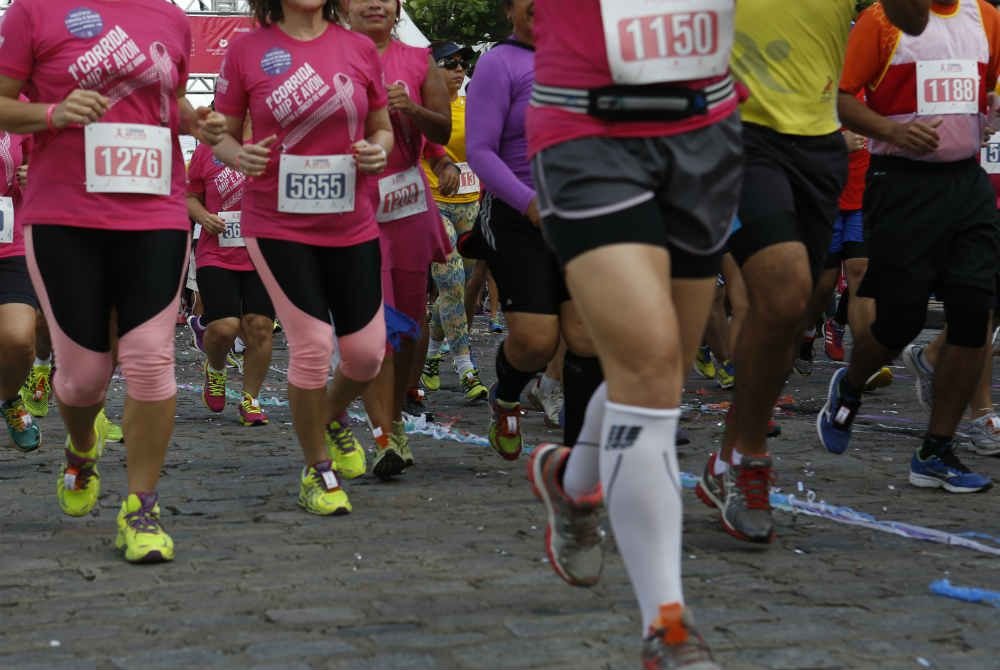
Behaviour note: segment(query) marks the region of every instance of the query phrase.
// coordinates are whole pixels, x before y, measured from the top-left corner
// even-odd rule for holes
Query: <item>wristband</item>
[[[46,113],[46,126],[49,131],[55,131],[58,129],[54,126],[53,119],[55,110],[57,106],[57,103],[53,103],[48,106]]]

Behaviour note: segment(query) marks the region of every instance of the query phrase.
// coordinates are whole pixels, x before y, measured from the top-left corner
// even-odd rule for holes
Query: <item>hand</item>
[[[539,228],[541,224],[541,216],[539,210],[539,205],[537,195],[531,202],[525,214],[535,228]]]
[[[399,112],[408,115],[413,115],[417,106],[411,99],[405,89],[401,84],[394,84],[387,87],[388,97],[388,108],[390,112]]]
[[[439,182],[439,192],[445,196],[450,196],[455,194],[459,190],[461,170],[453,163],[449,161],[443,160],[439,162],[439,168],[436,172]]]
[[[17,168],[15,173],[17,182],[19,186],[23,189],[27,187],[28,171],[28,165],[22,165]]]
[[[862,150],[866,147],[867,139],[862,135],[860,135],[849,130],[844,130],[843,134],[847,147],[848,151],[852,153],[858,151]]]
[[[195,111],[197,120],[197,127],[201,140],[212,147],[221,142],[227,132],[226,121],[225,116],[207,107],[200,107]]]
[[[249,177],[257,177],[264,173],[269,162],[271,153],[270,147],[276,142],[278,136],[272,135],[257,143],[245,144],[242,147],[236,158],[237,169]]]
[[[97,121],[105,114],[110,106],[109,99],[94,91],[79,89],[72,92],[64,101],[56,106],[52,116],[52,123],[56,128],[61,129],[71,125],[86,125]]]
[[[943,119],[936,119],[928,123],[916,121],[896,125],[890,139],[891,143],[902,149],[919,155],[933,152],[938,148],[940,139],[936,129],[941,125]]]
[[[206,213],[195,221],[202,226],[204,232],[213,235],[220,235],[225,231],[226,227],[225,221],[217,215],[206,211]]]
[[[363,173],[368,174],[378,174],[384,171],[387,165],[387,154],[384,147],[381,144],[368,142],[367,140],[361,140],[352,146],[359,170]]]

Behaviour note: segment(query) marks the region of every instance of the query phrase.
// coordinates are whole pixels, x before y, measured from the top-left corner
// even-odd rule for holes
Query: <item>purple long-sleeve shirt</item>
[[[534,78],[534,50],[502,43],[482,56],[478,62],[467,93],[467,133],[466,142],[468,163],[480,179],[484,189],[522,213],[526,213],[536,194],[528,158],[525,120]]]

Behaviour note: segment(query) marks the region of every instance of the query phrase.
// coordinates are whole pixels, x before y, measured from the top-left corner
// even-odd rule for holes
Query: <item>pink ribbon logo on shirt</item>
[[[156,83],[160,85],[160,120],[163,125],[167,125],[169,121],[170,100],[174,93],[174,65],[167,48],[162,42],[153,42],[150,47],[149,54],[153,64],[139,75],[120,82],[106,94],[110,101],[109,107],[127,97],[140,88]]]
[[[310,132],[337,112],[343,110],[347,118],[349,138],[352,144],[359,139],[359,127],[360,121],[358,111],[353,99],[355,91],[354,83],[348,75],[338,72],[333,78],[333,95],[320,105],[299,124],[288,133],[283,142],[283,150],[288,151],[304,139]]]
[[[15,172],[15,168],[11,148],[11,135],[4,133],[0,135],[0,161],[2,161],[6,179],[6,189],[9,190],[13,183]]]

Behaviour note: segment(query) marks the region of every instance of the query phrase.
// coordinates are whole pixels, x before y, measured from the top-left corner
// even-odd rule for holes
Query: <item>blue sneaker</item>
[[[851,433],[851,426],[861,405],[860,400],[841,400],[840,393],[840,383],[847,373],[847,368],[840,368],[835,372],[830,381],[827,400],[816,419],[817,433],[822,444],[832,454],[843,454],[849,446]]]
[[[933,455],[923,461],[919,455],[919,449],[915,452],[911,460],[909,480],[912,485],[923,488],[943,488],[950,493],[973,493],[985,490],[993,485],[990,477],[974,473],[959,460],[952,445],[950,449],[939,455]]]
[[[39,426],[33,422],[32,416],[26,408],[22,399],[19,395],[10,401],[0,403],[0,411],[5,421],[11,442],[19,451],[28,452],[37,450],[41,444],[41,431]]]

